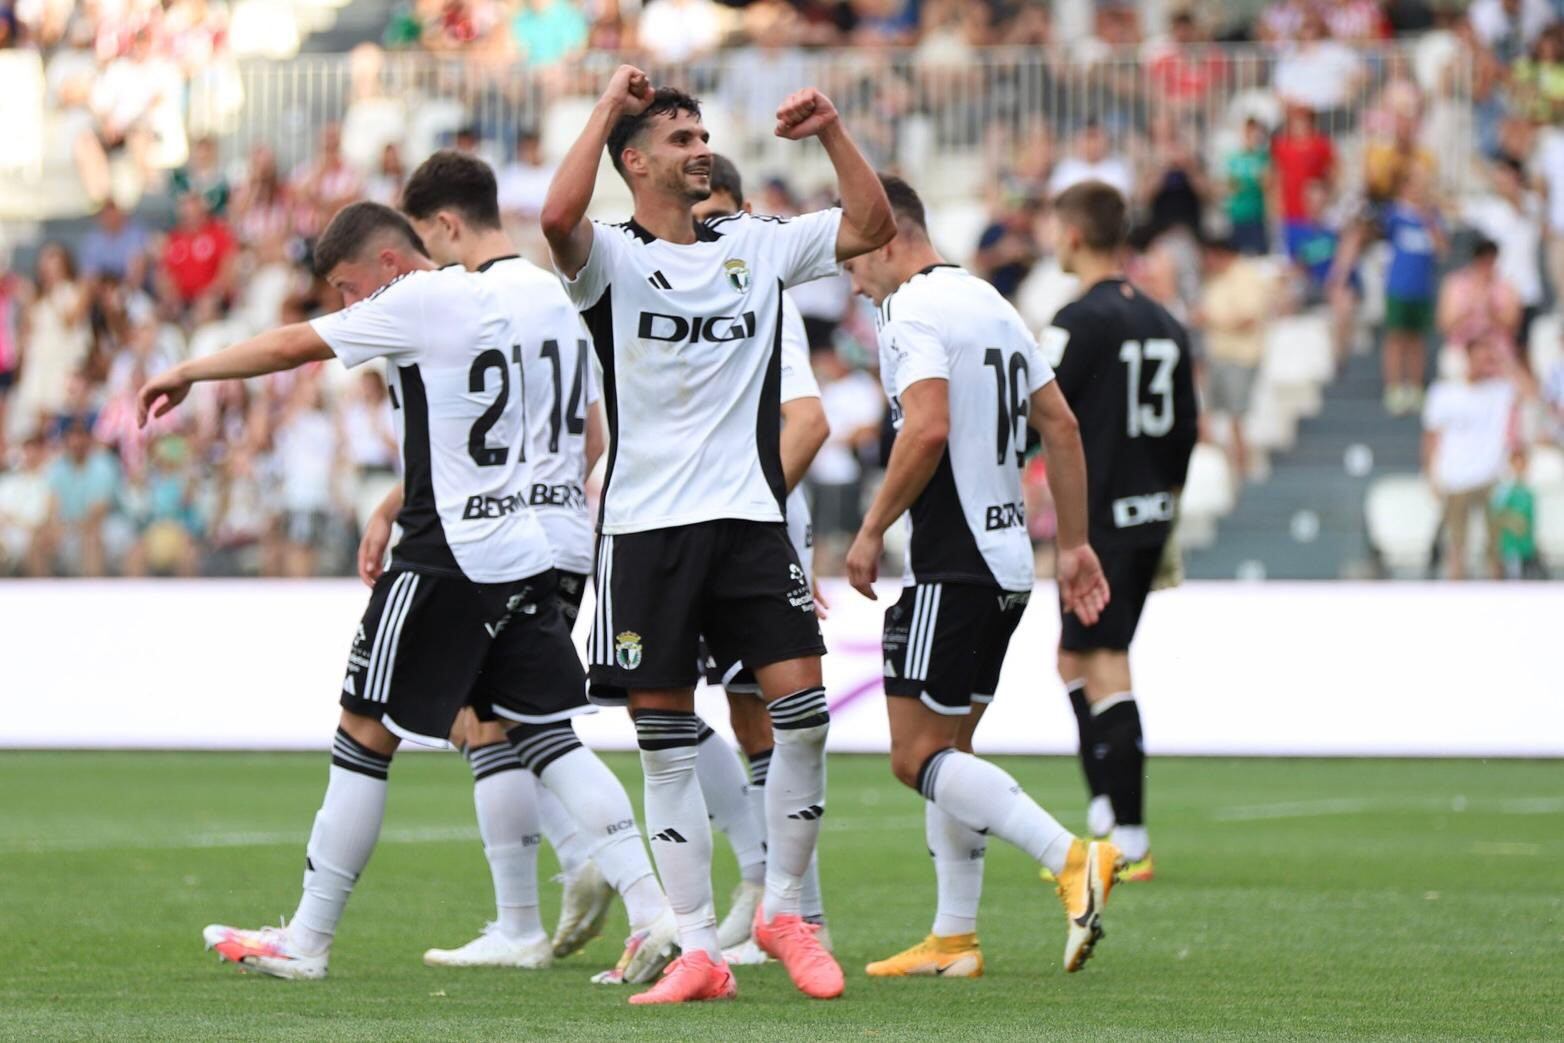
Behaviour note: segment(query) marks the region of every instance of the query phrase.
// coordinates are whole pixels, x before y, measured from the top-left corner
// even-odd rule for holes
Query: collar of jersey
[[[494,257],[478,265],[476,269],[477,272],[485,272],[495,265],[503,261],[520,258],[520,254],[508,254]]]
[[[959,268],[960,266],[956,264],[947,262],[942,262],[929,265],[915,273],[917,275],[928,275],[938,269],[945,268]]]
[[[632,234],[643,243],[651,244],[656,242],[660,239],[632,217],[624,226]],[[721,239],[721,234],[713,230],[704,222],[695,222],[696,242],[713,242]],[[692,244],[669,244],[673,245],[694,245]]]

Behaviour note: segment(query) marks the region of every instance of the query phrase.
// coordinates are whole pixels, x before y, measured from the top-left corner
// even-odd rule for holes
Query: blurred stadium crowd
[[[383,380],[334,367],[203,390],[195,408],[136,432],[132,393],[149,372],[339,303],[309,269],[311,241],[337,207],[362,197],[395,204],[403,177],[430,147],[449,145],[483,154],[497,169],[506,221],[541,263],[535,218],[554,168],[545,126],[489,120],[470,103],[415,140],[407,112],[383,108],[371,81],[400,48],[500,69],[552,100],[590,96],[605,49],[702,77],[702,58],[740,53],[747,76],[698,82],[749,135],[742,156],[758,211],[785,214],[829,203],[787,158],[764,144],[768,106],[832,54],[886,53],[897,76],[840,78],[827,91],[855,91],[869,149],[918,183],[923,168],[906,163],[906,127],[933,96],[986,99],[996,88],[969,73],[992,47],[1069,48],[1075,63],[1114,58],[1097,94],[1041,120],[1018,123],[986,100],[963,115],[979,165],[935,198],[936,237],[947,252],[990,280],[1040,329],[1075,289],[1049,256],[1049,199],[1088,177],[1115,183],[1134,201],[1132,277],[1197,331],[1206,419],[1203,464],[1231,488],[1267,473],[1267,367],[1309,316],[1325,348],[1321,379],[1376,351],[1387,417],[1423,417],[1426,483],[1442,503],[1446,573],[1539,574],[1537,499],[1564,488],[1564,355],[1556,306],[1564,291],[1564,8],[1547,0],[1484,0],[1448,7],[1411,0],[1285,0],[1253,8],[1175,6],[1151,23],[1135,5],[936,0],[649,0],[644,5],[610,0],[422,0],[386,11],[383,33],[354,53],[354,99],[342,120],[293,129],[315,143],[295,165],[269,142],[239,154],[195,120],[190,99],[226,90],[253,5],[187,0],[0,0],[0,45],[41,62],[48,112],[94,215],[0,266],[0,573],[26,575],[307,575],[350,573],[358,521],[396,475],[395,443]],[[887,436],[871,313],[836,279],[797,289],[833,434],[810,475],[822,569],[834,568],[875,479]],[[1040,460],[1029,465],[1030,526],[1041,546],[1053,532]],[[1452,161],[1451,136],[1470,146]]]

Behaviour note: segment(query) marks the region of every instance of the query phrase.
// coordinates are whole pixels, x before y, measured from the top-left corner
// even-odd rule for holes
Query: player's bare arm
[[[1085,462],[1078,422],[1055,380],[1032,393],[1028,421],[1041,437],[1047,457],[1047,476],[1057,513],[1058,578],[1062,605],[1087,625],[1094,625],[1111,594],[1098,557],[1088,543],[1088,488]]]
[[[785,401],[781,406],[783,424],[780,442],[780,452],[787,491],[791,493],[803,479],[818,452],[830,435],[830,427],[819,397],[807,396]]]
[[[384,570],[385,557],[395,522],[403,504],[405,491],[403,484],[397,484],[387,494],[367,520],[357,555],[358,575],[366,585],[372,588]]]
[[[568,278],[574,278],[585,264],[591,252],[593,231],[587,212],[593,196],[599,164],[614,124],[622,115],[639,113],[652,101],[653,89],[646,74],[633,66],[623,64],[616,71],[577,139],[565,156],[548,190],[540,215],[540,225],[549,245],[556,267]]]
[[[895,439],[883,482],[847,555],[846,564],[848,579],[854,588],[872,600],[878,600],[872,585],[878,577],[879,560],[883,552],[885,531],[912,506],[937,471],[949,437],[949,383],[946,379],[931,378],[912,383],[901,396],[903,423]]]
[[[162,417],[178,406],[197,382],[248,378],[292,369],[313,361],[324,361],[334,357],[333,352],[308,323],[295,323],[246,340],[204,358],[187,360],[148,381],[137,393],[137,424],[144,427],[150,417]]]
[[[778,108],[775,135],[790,140],[818,137],[836,171],[843,215],[836,246],[837,260],[844,261],[880,247],[896,236],[895,219],[879,176],[850,137],[830,99],[818,89],[810,87],[789,95]]]

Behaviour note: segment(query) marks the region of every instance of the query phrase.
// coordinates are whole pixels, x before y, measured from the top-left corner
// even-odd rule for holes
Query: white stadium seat
[[[1441,518],[1441,505],[1425,479],[1417,475],[1391,475],[1379,479],[1372,484],[1366,496],[1365,511],[1369,540],[1393,575],[1421,576],[1428,565],[1438,534]]]
[[[1564,449],[1547,445],[1536,445],[1530,449],[1526,471],[1526,482],[1538,493],[1564,488]]]
[[[1298,415],[1315,415],[1322,404],[1321,387],[1332,378],[1334,366],[1329,319],[1323,312],[1314,312],[1277,318],[1267,332],[1266,354],[1262,366],[1262,381],[1274,389],[1275,400]]]
[[[1529,331],[1527,350],[1532,372],[1544,379],[1564,357],[1564,320],[1556,313],[1548,313],[1538,317],[1533,323]]]
[[[1546,567],[1556,574],[1564,570],[1564,488],[1553,488],[1539,492],[1537,499],[1536,520],[1536,538],[1539,556]]]
[[[1236,491],[1226,453],[1217,446],[1202,443],[1197,445],[1192,455],[1179,508],[1178,538],[1181,546],[1188,548],[1209,546],[1215,539],[1217,521],[1233,509]]]

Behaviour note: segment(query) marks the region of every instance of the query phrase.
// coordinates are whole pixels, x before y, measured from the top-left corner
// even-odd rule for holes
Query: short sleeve
[[[919,315],[899,315],[894,317],[883,325],[880,336],[885,349],[894,359],[894,393],[898,396],[904,394],[907,388],[920,381],[928,379],[950,379],[949,357],[935,324],[927,318]]]
[[[1423,426],[1427,431],[1440,431],[1448,424],[1449,404],[1449,386],[1441,382],[1436,384],[1430,389],[1423,412]]]
[[[810,364],[808,341],[801,314],[791,299],[784,295],[782,313],[781,350],[781,402],[787,402],[803,398],[820,398],[820,390]]]
[[[586,262],[572,279],[556,269],[567,294],[578,309],[584,311],[597,303],[612,281],[614,272],[623,258],[626,244],[625,236],[618,226],[594,221],[592,244]]]
[[[786,220],[766,219],[770,224],[779,276],[786,287],[833,275],[838,269],[836,247],[842,216],[841,208],[830,208]]]
[[[376,358],[385,358],[397,361],[410,361],[417,351],[421,332],[424,326],[423,305],[423,288],[427,280],[415,277],[422,273],[413,273],[389,284],[377,293],[342,310],[310,320],[310,325],[346,367],[352,368]]]
[[[1020,333],[1026,359],[1029,378],[1028,393],[1035,393],[1057,378],[1055,371],[1038,344],[1023,328]]]

